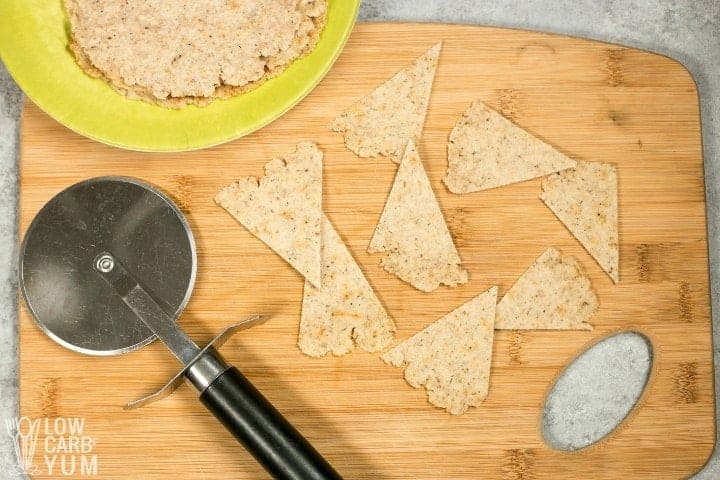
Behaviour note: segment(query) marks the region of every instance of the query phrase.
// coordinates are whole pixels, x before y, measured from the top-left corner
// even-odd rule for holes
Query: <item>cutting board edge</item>
[[[679,62],[665,55],[647,51],[631,47],[620,46],[618,46],[624,49],[635,50],[648,54],[660,56],[680,65],[691,79],[695,89],[695,97],[698,101],[697,89],[697,85],[694,80],[694,79],[686,67]],[[548,35],[552,37],[566,37],[606,45],[612,45],[601,41],[581,39],[577,37],[547,33],[541,35]],[[508,30],[514,30],[504,28],[488,27],[461,25],[459,26],[466,27],[477,28],[481,29],[488,28],[499,31]],[[25,143],[24,135],[26,134],[26,129],[21,127],[21,139],[20,143],[21,145]],[[415,25],[424,26],[428,24],[419,23],[417,24],[400,24],[403,25]],[[23,122],[25,122],[26,112],[24,106],[23,111]],[[636,410],[634,407],[630,415],[633,415]],[[706,220],[705,228],[707,233],[707,218]],[[717,428],[713,421],[713,429]],[[528,32],[529,33],[537,34],[539,32]],[[609,438],[613,435],[611,434],[605,438]],[[527,32],[523,30],[516,30],[522,32]],[[574,360],[569,360],[568,364],[572,362]],[[708,290],[708,301],[710,299]],[[622,421],[621,425],[626,422]],[[394,24],[394,22],[390,22],[388,23]],[[709,265],[708,267],[708,275],[709,273]],[[709,281],[708,283],[708,288],[709,290]],[[713,363],[710,364],[714,367]],[[701,153],[701,159],[702,157],[702,151]],[[629,416],[625,419],[629,418]]]

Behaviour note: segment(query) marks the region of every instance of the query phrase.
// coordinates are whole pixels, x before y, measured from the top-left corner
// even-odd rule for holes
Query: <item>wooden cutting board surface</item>
[[[21,144],[21,235],[42,204],[68,185],[89,177],[112,174],[138,177],[158,185],[176,199],[190,220],[198,243],[199,271],[194,295],[179,323],[200,343],[208,340],[225,325],[256,312],[272,313],[272,320],[232,339],[222,350],[348,479],[553,478],[679,478],[701,469],[714,444],[714,404],[703,167],[697,91],[691,76],[678,62],[650,53],[586,40],[520,31],[452,25],[360,24],[336,65],[314,92],[281,119],[248,137],[211,149],[178,154],[133,153],[102,145],[71,132],[28,103],[24,111]],[[592,332],[497,332],[493,349],[490,393],[485,403],[456,418],[427,404],[424,391],[408,387],[400,370],[383,364],[377,355],[359,352],[338,358],[310,359],[296,348],[303,280],[290,267],[213,203],[213,195],[224,185],[244,175],[262,175],[264,163],[306,139],[316,141],[325,152],[324,208],[398,326],[397,339],[404,339],[494,284],[502,295],[545,248],[553,246],[577,257],[598,293],[600,304]],[[94,438],[100,477],[106,479],[223,478],[262,479],[266,475],[184,386],[169,398],[139,410],[124,412],[120,406],[164,383],[179,366],[160,343],[120,357],[96,358],[67,351],[42,334],[21,307],[21,414],[31,417],[85,417],[84,434]],[[422,294],[380,268],[380,255],[365,253],[397,168],[388,158],[360,159],[344,148],[340,134],[328,131],[330,120],[438,41],[444,41],[425,129],[419,150],[471,281],[463,287]],[[539,179],[468,195],[451,195],[443,186],[447,136],[461,113],[478,97],[573,158],[618,164],[621,282],[615,286],[538,198]],[[544,443],[540,430],[542,405],[555,378],[585,347],[621,329],[641,332],[652,341],[654,361],[647,389],[631,416],[604,441],[576,453],[555,451]]]

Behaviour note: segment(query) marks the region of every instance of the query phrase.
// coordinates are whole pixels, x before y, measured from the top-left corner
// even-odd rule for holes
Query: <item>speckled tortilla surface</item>
[[[327,0],[197,0],[190,2],[180,0],[64,0],[70,23],[71,39],[70,47],[81,67],[90,74],[105,79],[116,89],[129,97],[172,107],[181,107],[189,103],[205,105],[213,98],[233,95],[248,90],[283,71],[290,63],[313,48],[324,25]]]
[[[345,112],[335,119],[331,126],[334,131],[343,132],[346,146],[360,157],[388,156],[398,164],[409,139],[416,143],[420,141],[442,43],[437,43],[424,54],[365,97],[356,102]]]
[[[429,292],[437,289],[440,285],[455,286],[468,282],[468,274],[461,264],[461,260],[416,148],[412,140],[409,141],[381,216],[368,248],[369,253],[384,252],[388,255],[381,260],[382,268],[422,291]]]
[[[381,357],[385,362],[398,367],[405,366],[405,380],[415,388],[424,387],[427,391],[429,402],[454,415],[462,415],[470,406],[478,406],[488,396],[496,304],[497,287],[493,287],[487,291],[477,296],[387,352]]]
[[[467,193],[494,188],[543,176],[570,168],[575,167],[576,162],[543,141],[513,123],[477,99],[463,114],[456,124],[449,136],[448,151],[448,168],[444,183],[452,193]]]
[[[610,163],[578,161],[575,168],[553,174],[543,179],[541,199],[585,248],[615,283],[619,283],[619,251],[618,186],[617,167]]]
[[[500,301],[497,307],[495,329],[586,330],[592,330],[591,326],[588,322],[598,308],[598,300],[589,279],[583,275],[575,258],[571,256],[564,256],[556,248],[548,248],[518,279]]]
[[[323,154],[313,142],[303,142],[298,144],[294,152],[268,162],[265,167],[265,176],[259,179],[255,177],[246,177],[222,189],[215,197],[215,201],[226,210],[249,231],[265,243],[314,285],[320,285],[321,267],[322,173]]]
[[[317,357],[332,354],[337,356],[346,354],[357,348],[370,352],[380,351],[386,348],[393,342],[395,326],[358,265],[326,216],[322,219],[322,273],[321,286],[317,288],[307,281],[305,282],[298,342],[299,348],[307,355]]]

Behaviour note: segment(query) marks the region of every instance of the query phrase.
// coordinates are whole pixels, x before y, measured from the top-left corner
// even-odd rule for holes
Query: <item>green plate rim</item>
[[[267,111],[256,111],[250,118],[232,122],[225,121],[221,126],[199,127],[204,132],[191,140],[185,135],[185,142],[180,138],[183,133],[181,128],[175,138],[165,136],[154,142],[146,131],[140,134],[140,140],[133,140],[132,127],[124,131],[120,128],[114,130],[105,127],[123,121],[130,122],[135,118],[119,116],[103,125],[103,117],[98,116],[88,119],[74,116],[71,107],[64,100],[73,98],[73,94],[62,95],[73,88],[62,90],[63,82],[52,78],[53,67],[57,62],[32,62],[39,60],[38,53],[46,53],[44,42],[38,42],[36,36],[42,29],[20,29],[29,22],[38,22],[38,10],[48,0],[6,0],[0,3],[0,59],[28,98],[47,114],[74,132],[99,142],[124,149],[147,152],[180,152],[208,148],[241,138],[269,124],[283,115],[310,93],[328,72],[341,53],[354,27],[361,0],[329,0],[326,24],[313,51],[294,62],[283,72],[249,92],[226,99],[217,99],[205,107],[188,106],[178,111],[123,97],[104,81],[90,77],[75,64],[79,78],[102,83],[101,88],[109,91],[120,99],[120,106],[132,101],[128,109],[149,112],[148,117],[153,117],[152,109],[159,115],[153,128],[167,131],[168,125],[161,122],[163,117],[175,115],[179,121],[183,112],[203,111],[210,115],[217,109],[222,117],[233,113],[233,108],[242,108],[245,100],[259,107],[263,98],[281,97],[280,101],[270,106]],[[94,97],[88,96],[85,108],[92,108]],[[39,49],[27,48],[28,41],[40,45]],[[60,86],[60,96],[48,87]],[[55,0],[54,8],[61,7],[62,0]],[[46,83],[49,74],[51,80]]]

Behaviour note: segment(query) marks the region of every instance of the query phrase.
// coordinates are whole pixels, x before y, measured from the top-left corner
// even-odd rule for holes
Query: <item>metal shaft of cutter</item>
[[[111,253],[102,253],[95,258],[94,267],[104,280],[114,287],[125,303],[168,348],[183,365],[187,365],[200,353],[200,349],[151,296],[122,265]]]

